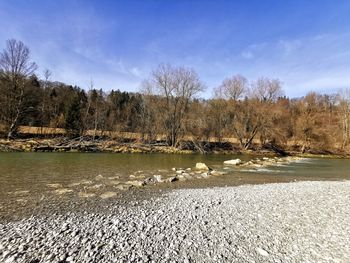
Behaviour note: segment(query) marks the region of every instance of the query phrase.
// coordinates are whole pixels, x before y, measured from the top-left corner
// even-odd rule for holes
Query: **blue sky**
[[[332,93],[341,88],[350,88],[350,1],[335,0],[325,1],[321,0],[285,1],[276,0],[236,1],[205,0],[181,1],[158,0],[120,1],[64,1],[0,0],[0,49],[4,48],[6,39],[13,38],[21,40],[31,48],[33,60],[39,65],[39,75],[47,68],[53,72],[52,79],[87,88],[92,78],[96,88],[135,91],[139,90],[140,84],[159,63],[168,63],[179,66],[193,67],[208,88],[202,97],[210,97],[213,88],[219,85],[224,78],[239,73],[252,80],[262,76],[281,79],[286,95],[293,97],[303,96],[309,91]]]

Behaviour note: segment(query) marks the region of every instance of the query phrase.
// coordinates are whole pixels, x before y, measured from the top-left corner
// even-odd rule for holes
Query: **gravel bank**
[[[129,207],[114,206],[112,201],[103,214],[81,213],[70,213],[45,217],[41,216],[33,217],[16,222],[0,224],[0,262],[169,262],[350,262],[350,181],[343,182],[305,182],[204,189],[193,189],[175,190],[165,195],[151,200],[131,203]]]

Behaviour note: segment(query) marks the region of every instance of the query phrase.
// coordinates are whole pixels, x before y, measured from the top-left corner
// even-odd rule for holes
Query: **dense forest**
[[[14,139],[19,136],[17,127],[26,126],[64,128],[70,137],[83,136],[88,130],[93,137],[109,136],[115,132],[131,132],[140,134],[139,140],[145,143],[151,143],[162,137],[168,145],[178,147],[185,141],[201,144],[211,141],[224,142],[233,137],[242,149],[250,149],[256,143],[261,145],[272,144],[285,148],[303,151],[349,151],[350,90],[339,91],[335,94],[319,94],[311,91],[301,98],[289,98],[284,95],[281,82],[277,79],[261,78],[252,82],[240,75],[234,75],[224,80],[214,91],[211,99],[203,99],[199,97],[205,87],[193,69],[168,65],[161,65],[151,73],[149,78],[142,83],[140,91],[136,93],[117,90],[105,92],[108,88],[96,89],[92,81],[90,87],[81,88],[52,80],[50,71],[46,70],[39,76],[37,65],[31,61],[29,48],[20,41],[8,40],[5,48],[0,54],[0,125],[3,137]]]

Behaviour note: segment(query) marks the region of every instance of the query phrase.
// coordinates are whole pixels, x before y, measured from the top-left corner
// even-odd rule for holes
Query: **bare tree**
[[[183,121],[186,115],[191,98],[192,99],[200,92],[204,90],[204,86],[199,79],[197,74],[193,69],[189,69],[182,67],[173,67],[169,65],[160,65],[151,75],[148,86],[151,94],[161,96],[160,100],[161,102],[159,112],[163,117],[163,124],[167,137],[168,144],[172,146],[176,146],[178,142],[178,138],[183,126]]]
[[[46,89],[48,88],[49,83],[52,73],[49,69],[45,69],[43,73],[44,79],[44,84],[43,88]]]
[[[249,149],[252,144],[254,139],[258,133],[261,126],[261,122],[258,113],[259,109],[258,109],[256,104],[251,100],[245,99],[244,101],[234,102],[231,108],[231,125],[233,132],[235,136],[239,141],[241,145],[244,149]]]
[[[248,82],[246,78],[241,75],[235,75],[230,78],[226,78],[222,83],[216,90],[215,95],[221,98],[227,98],[236,101],[243,98],[242,97],[248,92]]]
[[[50,70],[46,69],[45,69],[43,73],[44,80],[43,81],[42,90],[43,88],[43,93],[41,105],[40,110],[41,116],[40,114],[41,122],[41,133],[43,133],[43,129],[45,122],[45,113],[47,112],[49,100],[49,93],[50,79],[52,74]]]
[[[92,79],[91,78],[90,83],[88,89],[88,94],[87,92],[88,97],[87,99],[87,103],[86,107],[85,112],[82,118],[82,134],[84,135],[88,127],[88,119],[91,108],[91,96],[90,96],[94,88],[94,83]]]
[[[217,124],[216,128],[220,129],[215,133],[221,133],[224,128],[229,129],[229,136],[234,135],[244,149],[248,149],[251,145],[260,128],[260,122],[258,117],[257,119],[257,110],[253,104],[252,100],[249,99],[250,93],[247,79],[241,75],[236,75],[225,79],[222,83],[215,91],[216,98],[214,105],[218,107],[215,111],[217,114],[216,120],[225,120],[225,121]],[[241,99],[245,96],[244,100]]]
[[[229,123],[232,116],[229,105],[230,105],[229,101],[226,100],[222,98],[217,98],[209,101],[208,104],[209,107],[208,114],[206,117],[207,121],[207,126],[209,126],[210,130],[219,142],[221,142],[223,137],[223,135],[228,126]]]
[[[37,69],[37,65],[30,60],[30,50],[23,42],[12,39],[7,41],[6,47],[0,55],[0,71],[1,77],[6,84],[6,94],[5,105],[2,105],[4,111],[5,111],[3,115],[8,126],[7,133],[8,140],[12,137],[14,131],[16,131],[19,121],[24,112],[29,109],[24,107],[25,103],[25,92],[29,82],[28,77],[34,74],[35,70]]]
[[[103,130],[105,121],[104,106],[105,106],[104,99],[104,94],[102,90],[102,89],[98,90],[93,90],[90,96],[92,101],[94,104],[94,111],[93,124],[94,122],[93,128],[94,132],[93,133],[93,140],[95,139],[97,132],[97,131],[99,127],[101,132],[100,135],[104,134],[103,133]]]
[[[339,108],[340,118],[342,130],[342,148],[343,148],[349,144],[350,136],[350,89],[343,89],[338,92],[338,98]]]
[[[279,97],[283,97],[284,93],[281,86],[281,82],[277,79],[259,78],[255,83],[252,92],[252,96],[262,101],[271,102],[276,101]]]
[[[150,143],[157,139],[157,132],[160,132],[159,122],[156,121],[160,119],[155,117],[159,116],[158,115],[158,111],[159,105],[157,96],[154,95],[152,90],[151,81],[144,80],[141,85],[140,93],[142,94],[141,97],[140,109],[138,117],[139,119],[139,129],[141,136],[142,141]]]
[[[105,102],[105,95],[102,89],[98,90],[93,88],[93,82],[91,82],[90,91],[89,89],[86,105],[85,115],[83,117],[83,130],[88,129],[92,129],[93,133],[92,135],[94,140],[99,130],[101,136],[105,127],[106,121],[106,114],[107,106]]]

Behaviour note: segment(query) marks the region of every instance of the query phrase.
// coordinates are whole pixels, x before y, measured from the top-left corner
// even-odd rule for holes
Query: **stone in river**
[[[79,191],[78,196],[82,198],[88,198],[93,197],[96,195],[94,193],[90,193],[80,192]]]
[[[61,189],[57,189],[54,191],[55,193],[60,195],[65,194],[70,192],[74,192],[73,191],[72,189],[62,188]]]
[[[165,180],[163,180],[161,175],[154,175],[155,180],[160,183],[164,181]]]
[[[147,178],[142,182],[146,185],[155,184],[157,182],[155,178],[149,177]]]
[[[215,170],[211,172],[211,175],[216,176],[218,176],[226,174],[225,172],[217,171]]]
[[[243,162],[239,159],[234,159],[230,160],[224,161],[224,164],[229,165],[239,165]]]
[[[209,167],[204,163],[196,163],[196,169],[199,170],[209,170]]]
[[[113,197],[117,195],[117,193],[115,192],[106,192],[102,194],[99,196],[103,199],[105,199]]]
[[[178,180],[179,179],[175,176],[171,177],[170,177],[165,180],[167,182],[173,182]]]
[[[145,183],[144,182],[135,180],[136,181],[128,181],[125,183],[133,186],[140,187],[141,187],[145,185]]]
[[[113,187],[119,190],[128,190],[133,186],[131,185],[118,185],[116,186]]]
[[[210,177],[210,173],[208,172],[204,172],[206,173],[202,173],[201,175],[203,178],[207,178]]]
[[[96,180],[98,181],[104,179],[104,177],[100,174],[96,176],[95,179]]]
[[[117,180],[110,180],[108,183],[108,184],[113,185],[119,185],[121,182]]]

